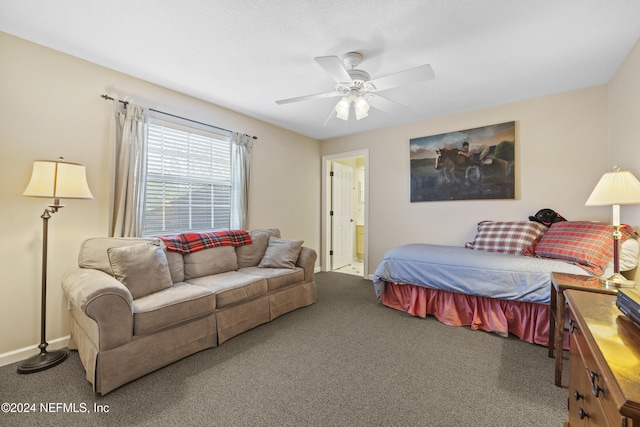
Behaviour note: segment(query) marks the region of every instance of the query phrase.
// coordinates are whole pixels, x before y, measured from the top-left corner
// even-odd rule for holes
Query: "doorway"
[[[323,156],[323,186],[322,209],[323,232],[322,237],[322,270],[351,274],[366,278],[368,274],[367,250],[368,238],[368,150],[357,151],[327,156]]]

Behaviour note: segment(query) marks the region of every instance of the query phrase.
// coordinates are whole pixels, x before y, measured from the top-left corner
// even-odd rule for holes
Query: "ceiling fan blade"
[[[322,57],[318,57],[314,58],[317,63],[325,70],[336,83],[348,83],[352,82],[352,79],[343,65],[341,60],[335,56],[326,56]]]
[[[435,78],[435,77],[432,67],[428,64],[426,64],[421,66],[381,77],[370,81],[373,84],[377,91],[381,91],[401,86],[405,86]]]
[[[408,107],[378,95],[371,94],[367,96],[367,101],[371,107],[383,111],[383,112],[395,114],[396,113],[400,113],[408,110]]]
[[[338,120],[336,116],[336,112],[335,109],[332,109],[329,115],[325,121],[323,125],[324,126],[329,126],[335,124]]]
[[[276,101],[276,104],[280,105],[290,103],[309,100],[326,98],[340,96],[340,94],[334,91],[328,92],[304,96],[285,99]]]

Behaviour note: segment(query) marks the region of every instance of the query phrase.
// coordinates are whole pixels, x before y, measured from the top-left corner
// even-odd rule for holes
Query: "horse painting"
[[[443,181],[451,183],[459,182],[478,184],[484,181],[488,181],[493,179],[502,180],[509,175],[508,162],[504,160],[492,157],[484,161],[478,161],[461,154],[462,150],[455,148],[446,147],[436,150],[435,168],[441,171]]]
[[[462,150],[455,148],[446,147],[441,149],[437,149],[436,152],[435,169],[442,171],[442,178],[448,182],[458,182],[462,176],[467,180],[475,168],[476,171],[475,175],[479,181],[480,177],[480,171],[477,163],[476,163],[471,159],[464,155],[459,154]]]
[[[411,202],[455,200],[494,199],[515,199],[515,173],[516,167],[515,144],[515,121],[477,128],[462,130],[410,139],[410,184]]]

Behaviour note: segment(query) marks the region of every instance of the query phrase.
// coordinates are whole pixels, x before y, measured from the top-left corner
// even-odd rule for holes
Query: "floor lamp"
[[[53,213],[65,206],[60,204],[60,199],[64,198],[75,199],[92,199],[93,197],[87,184],[85,168],[82,164],[66,162],[61,157],[57,161],[47,160],[35,160],[30,181],[22,196],[53,198],[54,202],[46,208],[41,216],[43,223],[41,310],[41,342],[39,346],[40,353],[21,362],[17,368],[18,373],[24,374],[38,372],[57,365],[67,358],[67,350],[47,351],[46,332],[46,298],[48,221]]]
[[[607,286],[622,287],[631,287],[635,286],[635,282],[626,279],[620,272],[620,239],[621,235],[620,228],[620,205],[629,204],[640,204],[640,182],[630,171],[622,171],[617,165],[612,172],[605,173],[597,184],[585,205],[588,206],[607,206],[611,205],[613,208],[613,241],[614,275],[606,279],[601,279]]]

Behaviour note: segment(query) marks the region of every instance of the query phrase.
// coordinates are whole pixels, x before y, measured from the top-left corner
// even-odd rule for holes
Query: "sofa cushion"
[[[276,237],[280,237],[280,233],[278,229],[268,229],[264,230],[253,230],[248,232],[252,240],[252,244],[236,247],[236,253],[238,261],[238,268],[252,267],[257,266],[262,259],[268,246],[270,236]]]
[[[165,250],[165,252],[171,274],[172,282],[176,283],[184,281],[184,266],[183,257],[180,253],[172,251]]]
[[[304,282],[305,277],[303,268],[297,267],[293,269],[285,268],[272,268],[250,267],[239,269],[239,272],[266,278],[268,290],[269,292],[295,284]]]
[[[135,300],[133,304],[134,318],[134,335],[140,335],[149,334],[214,312],[216,297],[212,292],[205,288],[181,282],[175,284],[171,287]]]
[[[156,242],[165,250],[171,274],[172,282],[176,283],[184,280],[184,272],[182,255],[177,253],[167,252],[165,244],[159,238],[132,238],[110,237],[99,237],[97,238],[89,238],[82,242],[79,254],[78,261],[79,267],[84,268],[96,269],[112,275],[112,270],[107,251],[110,248],[138,244],[142,242]]]
[[[187,254],[183,256],[184,266],[184,275],[185,281],[190,279],[222,273],[239,269],[238,268],[237,258],[234,246],[219,246]]]
[[[129,238],[105,237],[90,238],[83,241],[79,252],[78,263],[79,267],[84,268],[96,269],[112,275],[112,270],[107,251],[110,248],[138,244],[147,241],[159,241],[159,239]]]
[[[214,275],[190,279],[187,282],[194,285],[201,286],[216,294],[216,309],[222,308],[246,301],[267,293],[267,286],[266,279],[252,275],[245,274],[235,271],[231,271]]]
[[[289,240],[272,237],[269,238],[269,243],[264,256],[258,266],[265,268],[294,268],[300,252],[303,242],[302,240]]]
[[[173,285],[165,252],[156,244],[149,242],[145,242],[131,245],[109,248],[107,252],[114,277],[128,288],[134,300],[149,294],[168,288]]]

